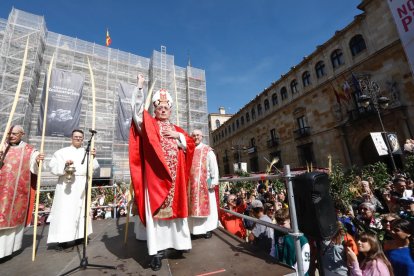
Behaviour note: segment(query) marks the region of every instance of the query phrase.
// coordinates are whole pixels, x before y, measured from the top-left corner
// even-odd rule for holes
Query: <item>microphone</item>
[[[93,134],[96,134],[98,132],[96,130],[90,129],[89,128],[89,132]]]

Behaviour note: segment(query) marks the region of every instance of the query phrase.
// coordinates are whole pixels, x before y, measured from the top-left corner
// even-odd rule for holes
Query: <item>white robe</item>
[[[58,182],[56,186],[53,202],[50,214],[48,220],[50,224],[47,243],[61,243],[76,240],[84,237],[84,207],[86,175],[87,162],[81,163],[85,153],[85,149],[81,147],[76,149],[73,145],[61,149],[55,152],[49,164],[52,174],[59,176]],[[66,160],[73,160],[76,171],[69,183],[67,181],[64,169]],[[88,224],[88,235],[92,233],[92,220]],[[94,170],[100,166],[94,157]],[[88,173],[93,174],[93,172]]]
[[[213,151],[209,151],[207,155],[207,174],[205,177],[212,180],[209,185],[209,204],[210,214],[207,218],[193,217],[189,217],[188,221],[191,234],[198,235],[205,234],[209,231],[215,230],[218,226],[218,212],[217,208],[215,192],[214,187],[218,184],[219,176],[218,171],[218,167],[216,157]],[[202,148],[201,143],[196,147],[196,150]]]
[[[192,248],[191,243],[191,238],[187,218],[180,218],[168,220],[154,219],[151,212],[147,186],[145,182],[145,195],[146,217],[146,232],[148,252],[149,255],[154,255],[158,253],[158,251],[164,250],[169,248],[173,248],[177,250],[187,250]],[[142,90],[135,89],[132,99],[133,119],[140,133],[141,130],[142,118],[144,104],[144,94]],[[186,150],[186,141],[183,134],[179,133],[180,137],[178,141],[178,146]]]
[[[11,255],[14,252],[20,249],[22,245],[23,236],[24,230],[24,225],[20,225],[19,227],[13,228],[0,230],[0,258]],[[37,174],[38,170],[38,166],[35,158],[39,155],[38,151],[34,150],[30,157],[30,170],[33,174]],[[27,144],[25,142],[21,142],[17,147],[23,147]]]

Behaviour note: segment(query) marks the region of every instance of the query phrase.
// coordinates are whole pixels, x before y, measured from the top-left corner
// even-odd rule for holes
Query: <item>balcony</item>
[[[267,147],[269,148],[273,148],[278,146],[279,144],[279,138],[273,138],[267,141]]]
[[[294,138],[297,139],[298,139],[310,136],[311,133],[310,128],[311,127],[303,127],[301,128],[300,128],[296,130],[294,130]]]
[[[354,121],[365,118],[370,117],[374,115],[376,115],[376,113],[375,109],[371,106],[370,106],[366,108],[362,107],[358,107],[349,111],[348,112],[349,119],[350,121]]]

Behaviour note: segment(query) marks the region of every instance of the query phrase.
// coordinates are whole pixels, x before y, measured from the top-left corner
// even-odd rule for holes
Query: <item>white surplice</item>
[[[24,230],[24,225],[21,225],[15,228],[7,229],[0,230],[0,258],[11,255],[14,252],[20,249],[22,245],[23,236]],[[39,155],[38,151],[34,150],[30,157],[30,171],[34,174],[38,174],[38,166],[35,158]],[[16,147],[22,148],[26,146],[25,142],[21,141]]]
[[[50,224],[47,243],[61,243],[76,240],[84,237],[84,207],[86,175],[87,163],[85,158],[84,164],[80,164],[86,151],[83,147],[77,148],[73,146],[69,146],[61,149],[55,152],[49,164],[52,174],[59,176],[58,182],[56,187],[51,210],[48,220]],[[64,169],[67,160],[73,160],[76,171],[68,184]],[[88,235],[92,233],[92,221],[89,220]],[[94,170],[100,167],[95,157],[93,166]],[[94,174],[91,170],[90,174]]]
[[[188,222],[191,234],[198,235],[205,234],[209,231],[215,230],[218,226],[218,213],[216,201],[216,197],[214,188],[218,183],[219,178],[217,161],[214,152],[210,150],[207,155],[207,175],[203,176],[210,181],[208,188],[209,202],[210,215],[206,218],[198,217],[189,217]],[[195,150],[200,150],[202,143],[200,143]]]
[[[178,250],[187,250],[192,248],[191,243],[191,238],[187,218],[181,218],[165,220],[161,219],[153,218],[150,206],[150,200],[148,194],[148,189],[145,180],[145,195],[146,217],[146,233],[148,252],[149,255],[155,255],[159,251],[171,248]],[[132,99],[133,119],[140,134],[141,130],[145,98],[142,89],[135,89]],[[180,137],[177,142],[178,146],[186,150],[186,141],[183,134],[179,133]],[[144,178],[146,180],[145,175]]]

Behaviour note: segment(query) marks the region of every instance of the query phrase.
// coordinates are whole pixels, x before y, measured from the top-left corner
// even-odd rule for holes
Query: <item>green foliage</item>
[[[271,186],[272,184],[273,188],[276,192],[284,191],[288,190],[286,188],[285,182],[283,180],[279,179],[276,179],[271,181]]]
[[[368,178],[372,177],[373,181],[373,189],[380,189],[384,188],[390,178],[390,176],[387,171],[387,167],[384,163],[380,162],[376,162],[378,163],[368,165],[363,168],[361,172],[361,177],[363,180],[367,180]]]
[[[354,196],[351,190],[352,178],[355,171],[351,169],[348,174],[344,173],[341,163],[336,163],[338,164],[334,164],[330,176],[329,174],[330,182],[330,193],[334,201],[335,202],[343,204],[345,206],[349,206]]]
[[[404,172],[412,179],[414,179],[414,155],[410,155],[405,158],[404,168]]]

